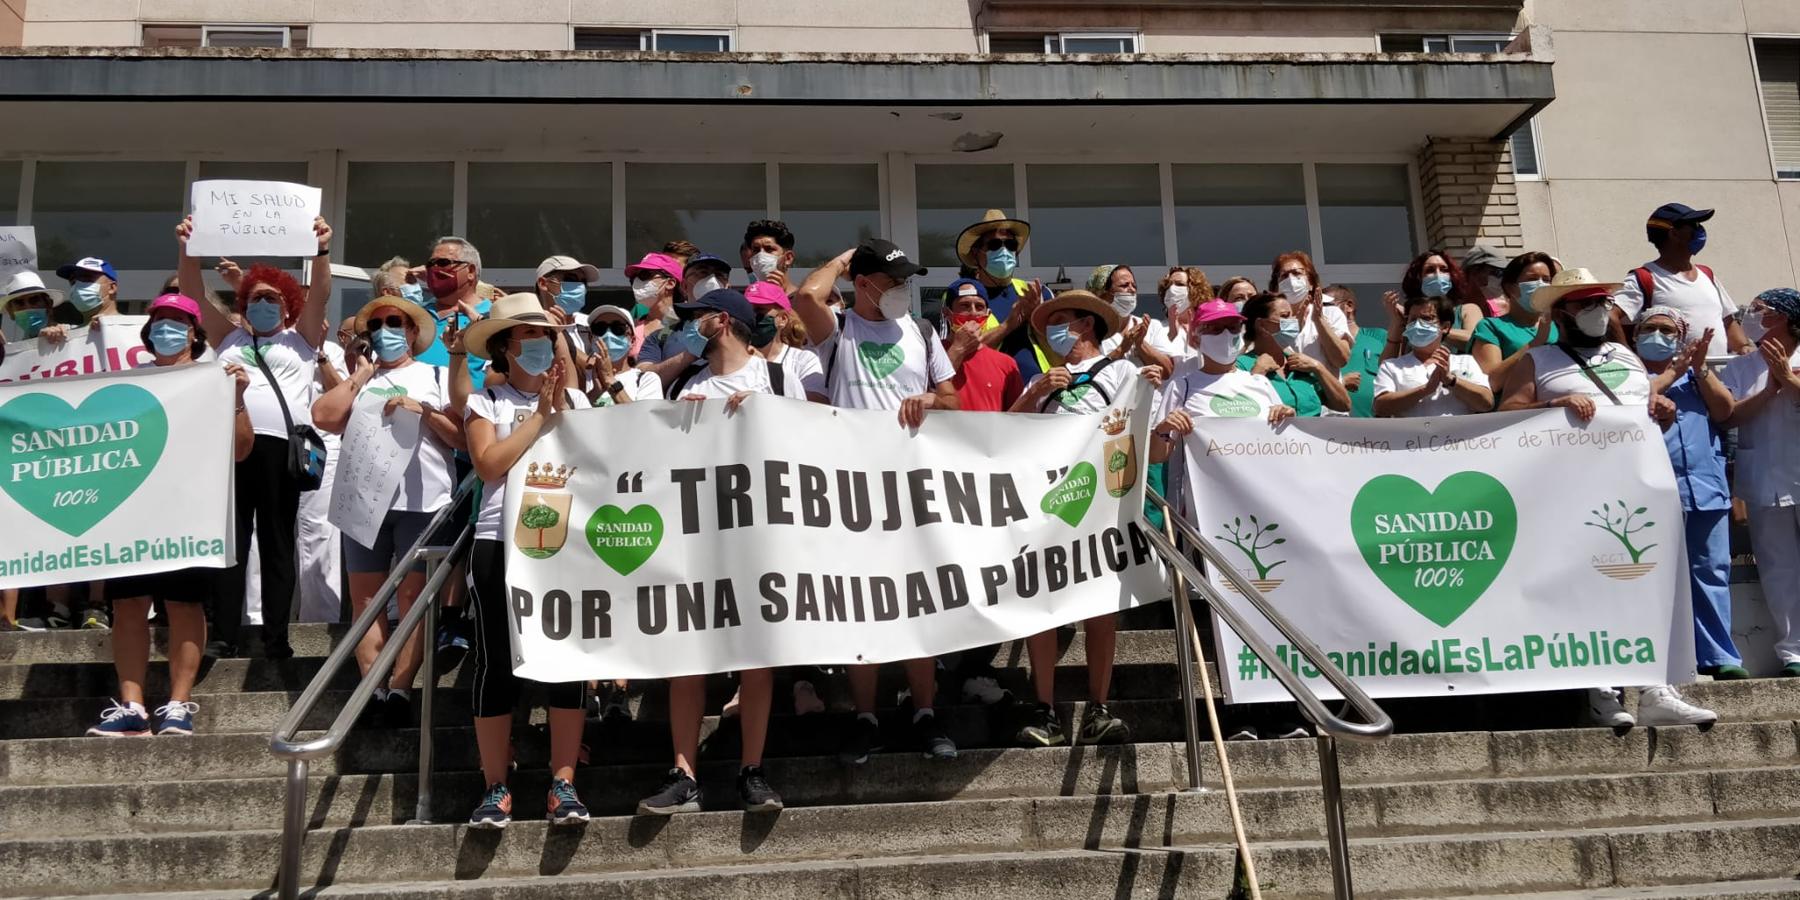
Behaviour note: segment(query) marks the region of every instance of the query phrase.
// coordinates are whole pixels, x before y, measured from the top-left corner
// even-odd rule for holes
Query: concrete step
[[[1671,885],[1613,888],[1589,891],[1467,896],[1463,900],[1800,900],[1800,878],[1779,878],[1726,882],[1688,883]]]
[[[552,829],[541,822],[518,822],[504,832],[481,832],[450,825],[380,826],[311,833],[304,846],[305,882],[444,882],[540,876],[546,890],[560,891],[567,876],[627,873],[657,880],[662,893],[623,896],[752,896],[730,882],[762,872],[729,866],[779,863],[779,874],[801,881],[808,870],[860,874],[872,861],[840,858],[835,865],[804,866],[852,841],[861,852],[878,846],[911,890],[901,893],[854,884],[811,883],[811,896],[1007,897],[1041,896],[1047,884],[1066,896],[1138,895],[1137,867],[1100,873],[1100,881],[1068,880],[1056,864],[1076,852],[1109,849],[1107,822],[1130,823],[1147,842],[1182,829],[1154,815],[1155,797],[1043,799],[1024,809],[1005,801],[959,801],[922,806],[918,815],[869,816],[863,807],[796,809],[768,816],[708,812],[666,819],[603,817],[581,828]],[[1445,897],[1466,892],[1469,885],[1510,893],[1706,883],[1789,877],[1800,836],[1800,818],[1746,820],[1586,829],[1362,838],[1351,841],[1352,863],[1362,897]],[[0,886],[0,896],[75,888],[95,893],[195,884],[256,889],[269,885],[279,851],[273,831],[28,840],[0,844],[0,868],[15,874]],[[1260,881],[1272,896],[1307,898],[1329,896],[1330,874],[1322,841],[1300,840],[1253,843]],[[1186,851],[1175,848],[1181,866],[1154,879],[1156,896],[1221,896],[1230,883],[1231,852],[1219,844],[1201,844],[1191,873]],[[694,867],[721,866],[693,889],[672,891],[671,879],[701,877]],[[1110,854],[1130,858],[1164,852],[1155,846]],[[538,896],[531,885],[511,884],[527,896]],[[781,890],[756,896],[794,896]]]

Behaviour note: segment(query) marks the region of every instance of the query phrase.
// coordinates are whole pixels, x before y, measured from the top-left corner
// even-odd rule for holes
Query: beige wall
[[[18,46],[22,43],[26,0],[0,0],[0,46]]]

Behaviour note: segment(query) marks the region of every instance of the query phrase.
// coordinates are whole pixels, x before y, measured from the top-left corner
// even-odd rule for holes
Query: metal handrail
[[[322,666],[271,735],[270,753],[289,762],[278,887],[282,900],[297,898],[301,850],[306,826],[305,806],[309,761],[336,753],[378,687],[383,684],[420,620],[435,624],[437,597],[455,566],[448,564],[460,556],[472,540],[473,525],[465,525],[448,548],[426,544],[452,515],[477,482],[472,473],[457,487],[449,503],[439,510],[328,656]],[[417,600],[395,627],[378,656],[323,735],[304,741],[295,739],[303,723],[342,667],[354,660],[355,649],[362,638],[386,612],[387,605],[415,564],[423,561],[432,569]],[[432,710],[436,676],[432,649],[426,646],[420,671],[424,681],[420,709],[421,820],[428,800],[431,753]]]

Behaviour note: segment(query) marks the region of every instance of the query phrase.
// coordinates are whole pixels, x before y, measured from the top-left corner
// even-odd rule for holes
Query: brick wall
[[[1525,251],[1509,143],[1481,138],[1431,137],[1421,151],[1418,164],[1428,245],[1458,254],[1477,243],[1489,245],[1507,257]]]

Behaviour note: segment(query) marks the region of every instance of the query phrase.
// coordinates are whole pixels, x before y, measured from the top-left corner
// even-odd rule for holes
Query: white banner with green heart
[[[0,521],[7,523],[7,539],[0,553],[0,588],[79,582],[200,566],[220,567],[232,564],[233,385],[215,364],[139,370],[0,385]]]
[[[1670,683],[1694,679],[1693,633],[1681,506],[1662,435],[1641,409],[1602,409],[1589,424],[1578,424],[1563,410],[1412,419],[1295,419],[1276,431],[1258,420],[1199,419],[1186,444],[1187,482],[1196,525],[1279,610],[1373,697],[1425,696]],[[1288,700],[1272,672],[1224,624],[1216,622],[1220,667],[1233,703]],[[1336,697],[1328,685],[1219,573],[1210,575],[1223,598],[1257,624],[1285,663],[1324,696]]]
[[[915,433],[900,428],[892,411],[841,410],[780,397],[753,396],[733,415],[719,402],[645,402],[561,413],[515,466],[507,484],[503,522],[516,672],[539,681],[660,677],[785,665],[878,662],[926,657],[1013,639],[1167,597],[1160,570],[1141,525],[1150,391],[1136,380],[1102,415],[1027,415],[933,412]]]

